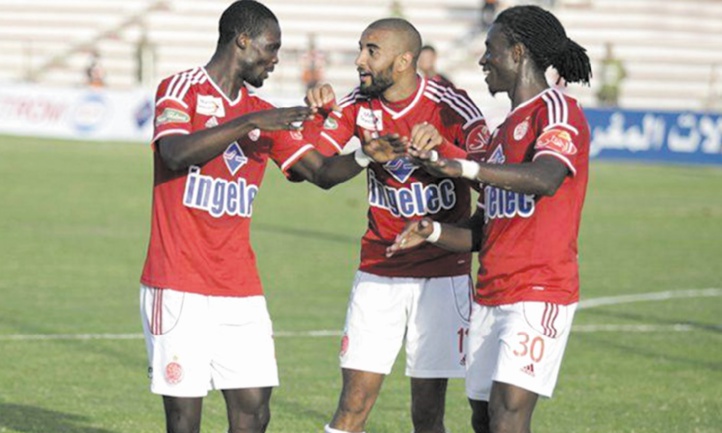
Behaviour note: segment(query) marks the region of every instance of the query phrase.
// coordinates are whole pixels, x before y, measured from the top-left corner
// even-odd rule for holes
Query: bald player
[[[406,375],[411,378],[411,417],[415,433],[444,433],[444,406],[448,379],[464,377],[464,348],[470,312],[470,254],[450,252],[431,244],[387,258],[385,252],[406,223],[426,217],[434,221],[452,223],[468,219],[470,211],[470,188],[462,179],[435,178],[404,157],[385,163],[372,162],[367,166],[368,227],[361,241],[361,262],[351,290],[340,354],[343,386],[335,414],[324,430],[329,433],[363,432],[367,419],[380,391],[385,375],[389,374],[402,344],[406,345]],[[315,146],[325,155],[338,154],[354,136],[360,138],[397,133],[417,149],[435,149],[440,156],[450,158],[483,158],[489,134],[481,112],[463,90],[427,79],[416,73],[421,41],[420,33],[408,22],[396,17],[373,22],[361,35],[356,63],[361,85],[337,102],[332,87],[327,84],[308,90],[307,104],[328,113]]]

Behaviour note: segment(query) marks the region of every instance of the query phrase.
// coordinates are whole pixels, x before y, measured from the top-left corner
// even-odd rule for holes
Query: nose
[[[358,67],[361,67],[365,65],[365,56],[362,50],[356,57],[355,61],[355,65]]]
[[[482,67],[486,65],[487,61],[487,52],[484,52],[480,58],[478,62],[478,65],[482,66]]]

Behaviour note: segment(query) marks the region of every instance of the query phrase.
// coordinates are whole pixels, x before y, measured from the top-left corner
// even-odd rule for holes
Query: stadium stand
[[[99,51],[107,76],[107,86],[118,89],[137,87],[136,49],[144,29],[156,52],[155,80],[182,69],[206,62],[215,42],[217,19],[229,0],[106,0],[100,1],[74,0],[0,0],[0,84],[29,81],[55,86],[78,86],[84,83],[84,71],[92,51]],[[556,0],[554,10],[574,39],[587,47],[595,67],[603,55],[605,42],[614,42],[616,55],[624,62],[628,75],[623,84],[620,105],[630,108],[721,109],[722,79],[722,2],[717,0],[658,1],[654,0]],[[325,79],[344,92],[358,82],[353,64],[360,33],[370,21],[389,14],[389,0],[367,0],[362,3],[348,0],[266,0],[279,17],[284,33],[282,60],[264,91],[273,94],[302,94],[301,59],[311,32],[316,34],[317,49],[325,53]],[[451,77],[459,86],[472,90],[472,96],[482,105],[495,102],[486,94],[477,61],[483,50],[484,35],[475,29],[479,20],[479,2],[475,0],[405,0],[401,2],[403,15],[418,27],[427,42],[434,44],[439,52],[438,69]],[[587,105],[594,106],[594,81],[592,87],[570,90]],[[510,0],[502,2],[502,7],[523,2]]]

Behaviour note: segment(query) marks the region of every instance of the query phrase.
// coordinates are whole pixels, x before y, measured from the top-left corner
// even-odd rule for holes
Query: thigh
[[[563,305],[541,302],[522,302],[501,307],[505,313],[503,316],[504,326],[499,338],[503,343],[500,348],[496,369],[493,380],[513,385],[546,397],[551,397],[557,380],[577,304]]]
[[[365,371],[380,374],[386,374],[390,372],[403,340],[406,329],[410,291],[407,279],[382,277],[358,271],[356,276],[348,304],[346,320],[340,356],[341,368]]]
[[[406,351],[407,359],[406,374],[415,378],[464,378],[465,348],[469,325],[472,289],[471,280],[467,274],[461,276],[424,279],[418,279],[419,283],[415,289],[406,337]]]
[[[149,363],[149,375],[151,379],[151,391],[159,395],[178,397],[203,397],[207,394],[210,377],[210,353],[207,337],[209,326],[205,296],[166,289],[153,288],[141,286],[141,313]]]
[[[483,401],[488,402],[491,391],[492,379],[495,369],[501,342],[499,338],[499,327],[497,316],[498,307],[492,307],[484,306],[474,303],[472,309],[466,356],[466,379],[465,383],[467,397],[472,401]]]
[[[210,300],[209,308],[213,319],[213,329],[209,339],[211,347],[211,388],[224,390],[231,389],[277,387],[279,382],[275,354],[272,324],[264,296],[253,296],[251,297],[215,297]]]

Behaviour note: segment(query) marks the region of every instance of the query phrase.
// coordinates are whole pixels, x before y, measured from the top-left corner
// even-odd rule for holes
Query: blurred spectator
[[[389,7],[390,15],[390,16],[399,18],[403,18],[404,17],[403,8],[400,1],[398,0],[392,0]]]
[[[482,0],[481,7],[481,30],[484,31],[488,30],[493,22],[497,11],[498,4],[498,0]]]
[[[418,71],[427,79],[453,86],[453,83],[446,77],[442,74],[436,71],[436,67],[437,53],[434,47],[430,45],[424,45],[421,49],[417,63]]]
[[[155,86],[155,65],[156,51],[154,45],[147,35],[147,30],[145,26],[143,26],[140,38],[136,46],[136,50],[135,54],[136,58],[136,79],[138,84],[143,87],[150,88]]]
[[[316,35],[311,32],[308,36],[308,47],[301,60],[303,66],[302,75],[302,81],[307,90],[308,89],[312,88],[323,80],[323,72],[325,61],[325,56],[316,47]]]
[[[102,65],[100,59],[100,55],[98,51],[95,50],[91,52],[90,60],[86,69],[86,81],[89,86],[98,88],[105,86],[105,82],[106,76],[105,70]]]
[[[600,67],[600,76],[601,84],[597,96],[598,105],[605,107],[614,107],[618,105],[621,85],[626,76],[626,72],[622,61],[614,56],[612,43],[608,42],[605,45],[605,56],[602,60]]]

